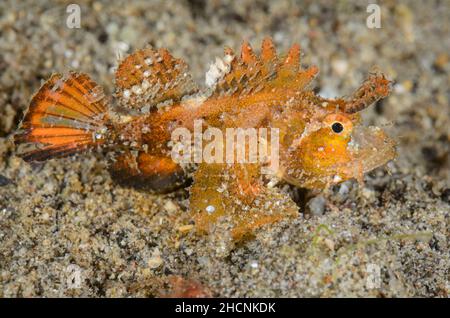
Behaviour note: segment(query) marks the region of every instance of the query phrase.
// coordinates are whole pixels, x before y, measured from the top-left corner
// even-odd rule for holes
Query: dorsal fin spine
[[[256,91],[257,87],[259,92],[265,88],[270,89],[288,89],[296,91],[302,91],[308,89],[307,86],[315,76],[318,70],[315,66],[305,69],[300,68],[300,58],[301,52],[299,44],[294,44],[290,49],[287,55],[282,59],[277,56],[273,42],[270,38],[265,38],[261,46],[261,52],[260,56],[255,55],[249,43],[244,41],[241,48],[240,58],[234,58],[230,64],[230,71],[221,78],[215,81],[215,86],[211,98],[215,96],[228,96],[241,94],[245,95]],[[225,53],[230,53],[232,49],[226,48]],[[230,86],[235,88],[230,90]]]

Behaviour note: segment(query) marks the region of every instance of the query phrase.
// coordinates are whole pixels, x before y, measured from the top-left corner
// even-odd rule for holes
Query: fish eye
[[[343,125],[341,124],[343,123],[338,122],[334,122],[331,127],[333,131],[334,132],[338,134],[342,132],[344,129]]]

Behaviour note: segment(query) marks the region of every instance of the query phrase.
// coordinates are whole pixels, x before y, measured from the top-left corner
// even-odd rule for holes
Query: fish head
[[[281,167],[283,178],[288,182],[306,188],[323,188],[353,178],[361,181],[365,173],[385,164],[394,158],[396,154],[394,141],[381,129],[373,126],[367,127],[362,125],[359,114],[355,113],[347,113],[334,108],[308,122],[293,140],[282,156]]]

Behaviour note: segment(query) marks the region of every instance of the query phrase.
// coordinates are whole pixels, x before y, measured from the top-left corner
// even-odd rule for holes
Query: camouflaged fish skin
[[[362,180],[364,173],[383,165],[395,157],[395,143],[379,128],[361,126],[359,112],[390,93],[390,82],[381,74],[372,74],[350,98],[325,99],[315,94],[309,85],[318,73],[317,67],[302,68],[300,62],[300,45],[294,45],[284,57],[277,54],[271,38],[263,40],[260,55],[256,55],[248,43],[244,41],[239,57],[227,47],[224,58],[215,60],[206,75],[207,89],[200,90],[189,75],[185,61],[175,58],[166,50],[142,49],[124,59],[117,68],[115,98],[119,107],[112,107],[101,88],[85,74],[53,75],[33,97],[19,131],[15,137],[16,144],[27,148],[19,154],[27,161],[41,161],[56,157],[62,157],[94,148],[101,148],[109,154],[111,175],[120,183],[160,192],[167,192],[184,185],[189,178],[193,180],[190,190],[190,210],[199,232],[207,233],[220,228],[234,240],[243,239],[260,227],[298,214],[298,208],[289,196],[275,185],[280,180],[302,188],[322,189],[352,178]],[[181,127],[194,131],[194,121],[202,119],[203,129],[214,127],[225,133],[227,128],[270,128],[279,131],[279,168],[268,176],[261,173],[261,163],[199,163],[185,167],[173,161],[171,155],[171,135],[174,130]]]

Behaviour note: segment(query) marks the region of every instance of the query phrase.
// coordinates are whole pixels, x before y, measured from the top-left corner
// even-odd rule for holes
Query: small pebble
[[[326,201],[324,197],[320,195],[319,196],[312,198],[308,203],[309,208],[312,215],[316,216],[320,216],[323,215],[325,209],[325,205]]]
[[[151,258],[148,259],[147,264],[149,268],[154,269],[158,268],[159,267],[163,264],[163,259],[161,258],[159,249],[155,249],[153,253]]]
[[[0,175],[0,186],[5,186],[13,183],[13,181],[9,178],[6,177],[2,175]]]
[[[177,211],[177,206],[172,200],[168,200],[164,205],[164,209],[169,213],[172,213]]]

